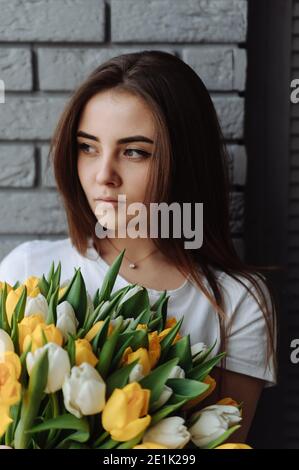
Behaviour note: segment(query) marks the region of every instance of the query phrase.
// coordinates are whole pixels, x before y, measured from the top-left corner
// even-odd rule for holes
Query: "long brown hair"
[[[65,207],[71,241],[83,256],[87,248],[88,240],[91,236],[96,246],[100,244],[94,230],[97,220],[89,205],[79,180],[77,170],[77,134],[79,119],[84,107],[90,98],[99,92],[111,89],[132,93],[145,100],[154,117],[156,125],[156,135],[151,168],[147,202],[151,201],[204,203],[203,245],[198,249],[185,250],[183,238],[152,239],[156,246],[185,276],[189,275],[192,281],[208,298],[219,315],[221,327],[221,348],[225,347],[226,332],[224,328],[225,311],[223,297],[214,270],[220,270],[240,282],[254,297],[264,315],[268,333],[268,359],[274,351],[274,327],[275,305],[274,298],[261,271],[268,268],[245,264],[236,252],[231,236],[229,221],[230,186],[228,172],[228,157],[222,133],[210,95],[198,75],[184,62],[172,54],[160,51],[151,50],[117,56],[100,65],[73,94],[62,115],[53,137],[50,153],[53,159],[55,179]],[[203,284],[203,276],[207,280],[212,292]],[[244,280],[249,281],[249,288]]]

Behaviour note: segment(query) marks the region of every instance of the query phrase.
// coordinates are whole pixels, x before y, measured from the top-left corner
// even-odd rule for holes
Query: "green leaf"
[[[116,449],[131,449],[140,442],[144,434],[144,430],[142,433],[140,433],[134,438],[128,441],[123,442],[116,447]]]
[[[57,321],[57,310],[59,291],[59,285],[58,285],[55,290],[50,299],[49,305],[47,318],[46,321],[47,325],[52,324],[56,325]]]
[[[241,427],[240,425],[236,425],[230,428],[218,438],[212,441],[207,445],[200,448],[207,449],[214,449],[214,448],[219,446],[220,445],[230,437],[235,431]]]
[[[161,349],[161,355],[159,360],[159,364],[163,362],[164,362],[167,357],[168,352],[181,326],[184,317],[182,317],[171,329],[169,332],[163,339],[160,343]]]
[[[18,301],[16,305],[14,310],[13,315],[16,315],[18,323],[22,321],[24,317],[26,305],[27,295],[27,288],[24,284],[22,292]]]
[[[7,316],[6,305],[7,295],[7,286],[6,282],[4,282],[4,286],[0,291],[0,328],[7,332],[10,335],[11,330],[10,327]]]
[[[149,322],[151,317],[151,311],[149,307],[149,306],[141,312],[138,317],[133,320],[131,320],[126,329],[125,332],[127,332],[135,330],[139,323],[140,324],[144,324],[148,325]]]
[[[183,399],[183,400],[177,402],[177,403],[168,405],[168,403],[165,405],[155,413],[152,416],[151,422],[150,425],[153,426],[166,417],[171,414],[178,409],[179,409],[186,403],[187,399]]]
[[[159,366],[154,369],[146,376],[139,381],[142,388],[149,389],[151,390],[150,404],[152,404],[158,400],[162,392],[164,386],[172,370],[178,363],[178,358],[175,358]]]
[[[221,360],[224,357],[225,353],[221,353],[204,363],[197,366],[190,371],[186,374],[188,378],[193,379],[200,381],[203,381],[209,374],[212,370]]]
[[[138,362],[138,359],[131,363],[117,370],[108,377],[106,381],[106,393],[108,398],[112,393],[115,388],[122,388],[126,386],[128,382],[130,373]]]
[[[166,385],[170,387],[175,395],[179,395],[182,397],[188,397],[188,399],[196,398],[204,393],[209,387],[209,385],[195,380],[186,379],[182,378],[171,378],[167,380]],[[170,401],[171,399],[173,397],[170,397]]]
[[[182,338],[175,343],[171,345],[167,355],[168,359],[170,359],[174,357],[178,357],[179,361],[178,365],[183,368],[185,372],[188,372],[192,367],[192,359],[190,341],[190,335],[187,335]]]
[[[137,292],[132,294],[132,296],[128,297],[126,300],[122,301],[122,298],[118,305],[117,310],[117,314],[122,316],[125,318],[133,317],[134,318],[138,317],[140,313],[144,311],[145,309],[150,308],[149,298],[147,290],[141,286],[137,285],[133,287],[136,288]],[[130,290],[127,295],[130,296]]]
[[[64,301],[68,301],[72,306],[74,310],[79,323],[79,327],[82,327],[84,323],[87,309],[87,296],[85,284],[84,280],[81,273],[81,269],[78,268],[63,296],[59,300],[59,304]]]
[[[111,335],[108,337],[103,346],[100,354],[99,361],[96,367],[102,378],[105,379],[109,371],[112,359],[113,358],[115,349],[120,332],[122,326],[123,318],[119,317],[116,321],[117,322]]]
[[[48,272],[47,281],[50,286],[50,282],[51,283],[54,272],[54,261],[52,261],[49,273]]]
[[[125,248],[117,257],[108,270],[104,278],[99,295],[98,296],[98,303],[99,303],[103,300],[109,300],[112,291],[115,283],[116,278],[119,272],[120,267],[122,262],[125,251]]]
[[[59,260],[58,266],[53,276],[53,283],[55,287],[59,286],[60,285],[61,273],[61,263]]]
[[[163,330],[165,327],[167,316],[167,311],[168,301],[170,297],[171,296],[165,296],[159,304],[159,305],[157,309],[157,315],[159,316],[161,315],[162,320],[163,324],[162,326]]]
[[[75,341],[74,337],[70,334],[68,336],[67,346],[66,346],[72,368],[76,363],[76,358],[75,360],[76,354],[76,348]]]
[[[157,311],[160,305],[164,300],[165,296],[166,297],[167,292],[165,289],[161,294],[157,301],[151,306],[151,310],[153,311]]]
[[[49,362],[48,364],[48,352],[45,350],[38,359],[32,369],[28,389],[25,393],[25,396],[22,402],[21,415],[15,434],[14,445],[16,449],[21,449],[28,448],[31,438],[30,434],[26,432],[31,428],[38,413],[47,383]]]
[[[38,433],[43,431],[47,431],[55,429],[67,429],[76,430],[77,432],[67,437],[64,441],[65,442],[70,439],[72,440],[76,440],[79,442],[86,442],[89,438],[89,426],[88,422],[86,418],[77,418],[71,414],[64,414],[51,419],[46,421],[33,427],[26,432],[31,433]]]
[[[44,275],[43,275],[41,279],[40,279],[38,283],[38,287],[40,290],[42,295],[46,298],[47,298],[48,293],[50,286],[46,279]]]
[[[217,339],[216,339],[213,345],[209,348],[208,348],[206,352],[202,353],[198,359],[197,360],[193,360],[193,367],[194,367],[198,365],[203,363],[207,358],[215,347],[217,343]],[[198,355],[196,354],[193,357]],[[199,352],[198,354],[200,354]]]
[[[109,317],[105,319],[103,324],[96,335],[92,341],[92,348],[94,353],[96,354],[98,353],[98,349],[102,348],[103,345],[107,338],[108,333],[109,329],[110,318]]]

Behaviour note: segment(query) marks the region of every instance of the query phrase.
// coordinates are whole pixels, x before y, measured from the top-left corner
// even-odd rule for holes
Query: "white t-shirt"
[[[228,321],[232,319],[232,327],[227,338],[225,368],[232,371],[262,379],[266,381],[265,386],[270,386],[276,383],[276,379],[272,362],[266,367],[266,356],[267,332],[264,317],[255,300],[240,283],[222,271],[215,271],[224,295],[225,309]],[[62,240],[35,240],[22,243],[10,252],[2,261],[0,265],[0,281],[5,281],[12,285],[17,281],[23,282],[29,276],[40,276],[48,274],[52,261],[57,265],[60,260],[62,269],[61,281],[70,280],[74,274],[74,269],[80,267],[88,291],[92,298],[101,284],[109,266],[99,255],[90,242],[85,256],[81,255],[72,244],[70,237]],[[168,316],[173,316],[179,319],[184,316],[181,330],[181,334],[190,334],[191,344],[202,342],[209,346],[217,340],[212,356],[220,352],[220,325],[217,313],[205,295],[187,279],[179,288],[166,291],[170,297],[168,303]],[[118,275],[112,292],[130,284],[122,276]],[[162,292],[147,288],[151,305],[157,300]],[[248,279],[241,279],[248,285]],[[206,287],[212,292],[207,283]]]

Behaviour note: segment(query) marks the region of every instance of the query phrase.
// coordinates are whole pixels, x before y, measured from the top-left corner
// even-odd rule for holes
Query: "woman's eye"
[[[85,143],[79,143],[78,146],[79,150],[88,155],[92,155],[96,153],[96,149],[93,147]]]
[[[149,157],[150,155],[151,154],[147,152],[142,150],[136,149],[126,149],[124,153],[130,158],[137,158],[136,159],[144,157]],[[135,152],[135,157],[134,157],[133,153]]]

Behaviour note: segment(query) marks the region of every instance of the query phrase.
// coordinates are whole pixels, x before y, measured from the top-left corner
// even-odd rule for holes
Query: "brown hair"
[[[165,256],[174,263],[185,276],[189,275],[192,280],[206,295],[219,315],[221,327],[221,348],[225,347],[224,321],[225,317],[223,298],[214,269],[224,272],[242,284],[254,297],[265,318],[268,334],[268,358],[274,351],[274,324],[275,308],[273,295],[260,271],[268,268],[245,264],[237,254],[231,236],[229,222],[229,206],[230,186],[228,174],[228,158],[222,134],[210,95],[198,75],[184,62],[172,54],[154,50],[120,55],[100,65],[73,94],[62,115],[53,138],[50,152],[53,158],[55,179],[66,210],[70,237],[73,244],[82,255],[86,253],[88,238],[92,237],[95,244],[99,244],[94,230],[97,220],[89,205],[79,180],[77,170],[77,141],[76,137],[80,116],[85,105],[92,96],[104,90],[115,89],[135,94],[145,100],[153,114],[156,124],[156,142],[151,163],[151,173],[148,188],[148,201],[204,203],[203,245],[199,249],[185,250],[183,238],[153,239],[154,243]],[[212,295],[202,282],[204,276],[212,290]],[[245,279],[253,286],[253,292],[246,284]]]

